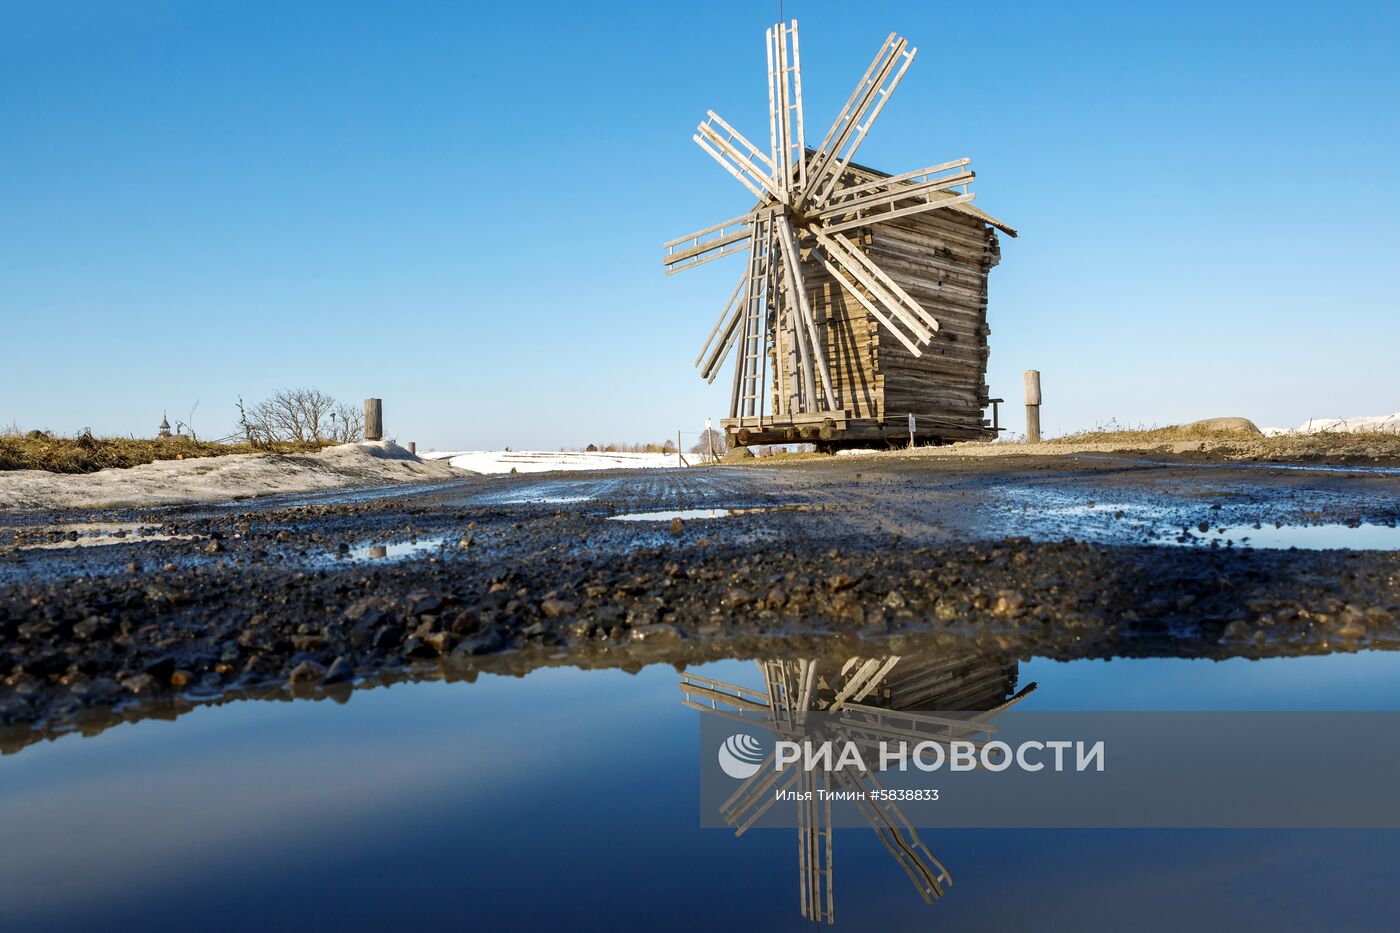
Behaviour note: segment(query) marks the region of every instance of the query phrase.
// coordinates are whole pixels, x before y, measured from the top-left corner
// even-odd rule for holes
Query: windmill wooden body
[[[970,159],[962,158],[894,176],[853,162],[855,153],[916,55],[906,40],[891,34],[818,147],[806,144],[797,26],[796,21],[768,29],[770,147],[764,152],[711,110],[693,140],[759,201],[744,215],[667,242],[663,261],[669,274],[736,253],[747,252],[744,270],[695,364],[712,383],[730,355],[734,361],[730,416],[721,423],[732,445],[810,441],[827,448],[909,435],[908,415],[915,416],[915,436],[921,443],[995,437],[995,428],[982,416],[991,399],[985,381],[989,330],[986,321],[988,271],[1000,260],[997,230],[1016,236],[1015,230],[972,206]]]
[[[761,691],[688,673],[681,675],[682,704],[701,711],[763,726],[778,738],[800,742],[814,733],[808,713],[825,713],[817,729],[833,739],[855,742],[869,761],[878,760],[879,741],[969,741],[980,748],[984,736],[996,731],[989,721],[1034,691],[1035,683],[1017,691],[1016,661],[986,656],[935,658],[891,656],[825,659],[771,660],[759,662],[766,689]],[[753,776],[742,782],[721,808],[724,820],[741,836],[775,804],[779,790],[792,789],[806,793],[796,802],[797,812],[800,912],[814,922],[835,922],[834,842],[830,799],[821,800],[815,790],[865,791],[851,800],[927,904],[942,896],[952,877],[931,852],[896,803],[868,794],[882,785],[873,773],[817,772],[794,767],[778,772],[770,753]],[[958,719],[926,713],[924,709],[960,713]]]

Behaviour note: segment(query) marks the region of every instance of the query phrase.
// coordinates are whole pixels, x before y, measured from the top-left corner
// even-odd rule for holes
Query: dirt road
[[[857,640],[950,639],[1014,652],[1062,657],[1155,654],[1265,656],[1400,645],[1400,471],[1392,467],[1299,467],[1086,455],[965,460],[832,458],[780,466],[474,478],[440,485],[331,492],[193,508],[13,516],[0,522],[0,716],[23,741],[54,731],[235,696],[335,691],[401,677],[471,676],[480,670],[525,670],[540,664],[636,665],[772,652],[774,643],[812,635]]]

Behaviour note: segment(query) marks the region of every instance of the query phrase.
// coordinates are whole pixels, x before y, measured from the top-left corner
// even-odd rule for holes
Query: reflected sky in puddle
[[[698,713],[679,704],[676,670],[653,665],[632,676],[616,670],[541,669],[523,678],[484,676],[474,683],[422,683],[353,693],[349,702],[247,702],[196,710],[173,722],[150,720],[33,746],[0,760],[0,871],[6,879],[0,928],[136,930],[195,916],[201,929],[443,929],[470,923],[477,929],[811,929],[798,912],[798,876],[792,830],[733,834],[697,827]],[[838,928],[1016,929],[1071,916],[1076,929],[1142,929],[1145,916],[1164,929],[1195,927],[1202,916],[1244,928],[1385,928],[1392,914],[1389,873],[1400,857],[1400,832],[937,831],[923,835],[955,880],[945,897],[928,907],[870,831],[838,830],[834,839]],[[1257,661],[1124,660],[1059,662],[991,658],[991,663],[1041,687],[1025,702],[1041,709],[1400,709],[1400,652]],[[704,676],[761,688],[763,676],[752,661],[726,661],[693,668]]]
[[[441,535],[424,537],[391,543],[371,543],[352,547],[341,558],[356,561],[379,560],[398,560],[441,548],[450,536]]]
[[[689,520],[698,520],[722,518],[734,514],[736,510],[719,508],[715,509],[690,509],[629,513],[611,516],[609,520],[628,522],[652,522],[669,521],[674,519]]]
[[[1068,537],[1109,544],[1149,544],[1319,550],[1342,549],[1367,550],[1400,550],[1400,529],[1396,525],[1363,522],[1306,524],[1304,520],[1311,509],[1301,508],[1309,503],[1239,501],[1226,490],[1218,501],[1163,496],[1150,501],[1110,495],[1106,496],[1027,486],[1010,486],[1002,491],[1006,503],[989,510],[991,526],[1000,531],[1027,535],[1040,540]],[[1253,521],[1261,511],[1269,515],[1285,514],[1294,521]],[[1368,501],[1351,504],[1361,515],[1380,504]]]
[[[1301,550],[1340,549],[1363,550],[1400,550],[1400,527],[1368,524],[1353,526],[1342,524],[1322,524],[1318,525],[1246,526],[1232,526],[1212,529],[1204,533],[1194,530],[1185,533],[1181,542],[1208,546],[1225,545],[1263,549],[1282,549],[1297,548]]]
[[[542,495],[538,496],[528,496],[501,500],[500,504],[505,505],[530,504],[570,504],[590,501],[594,498],[589,495]]]
[[[68,533],[74,536],[60,540],[21,544],[20,550],[59,550],[150,542],[194,539],[193,535],[162,532],[158,524],[128,522],[93,522],[89,523],[74,523],[45,526],[44,531]]]

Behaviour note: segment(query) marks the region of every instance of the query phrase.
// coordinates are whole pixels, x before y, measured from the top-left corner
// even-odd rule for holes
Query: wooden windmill
[[[693,140],[758,200],[753,208],[737,217],[667,242],[663,262],[669,274],[745,250],[749,258],[723,312],[696,360],[703,377],[713,383],[730,352],[735,360],[729,417],[721,422],[731,444],[813,441],[826,448],[909,434],[907,415],[915,415],[916,433],[925,442],[996,436],[982,413],[990,401],[985,381],[987,353],[986,286],[989,269],[999,261],[998,229],[1014,236],[1016,231],[972,206],[970,159],[962,158],[891,177],[852,160],[916,54],[907,41],[891,33],[818,147],[806,144],[796,20],[767,30],[770,147],[764,152],[712,110],[699,125]]]
[[[879,741],[970,741],[980,748],[984,736],[996,731],[989,721],[1034,691],[1035,683],[1016,692],[1016,662],[990,657],[920,658],[886,656],[869,658],[777,660],[759,662],[767,690],[760,691],[688,673],[681,675],[682,704],[698,710],[764,726],[778,738],[801,742],[820,728],[825,738],[855,742],[867,760],[878,760]],[[775,804],[779,791],[793,789],[807,793],[797,805],[800,912],[814,922],[834,922],[834,843],[830,800],[819,800],[815,790],[865,791],[851,800],[926,903],[942,897],[952,878],[896,804],[868,793],[881,787],[874,773],[854,774],[841,770],[820,773],[797,768],[777,771],[771,753],[720,807],[723,818],[741,836]],[[964,712],[958,718],[926,714],[919,709]],[[808,714],[815,711],[827,714],[815,728]]]

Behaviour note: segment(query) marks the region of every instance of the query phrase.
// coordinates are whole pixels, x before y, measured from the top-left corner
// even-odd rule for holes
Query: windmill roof
[[[977,207],[971,202],[962,202],[949,207],[953,211],[976,218],[1014,237],[1019,235],[1016,229]],[[891,177],[891,173],[884,172],[852,161],[846,168],[877,178]],[[955,195],[947,192],[931,192],[936,196],[950,198]]]

